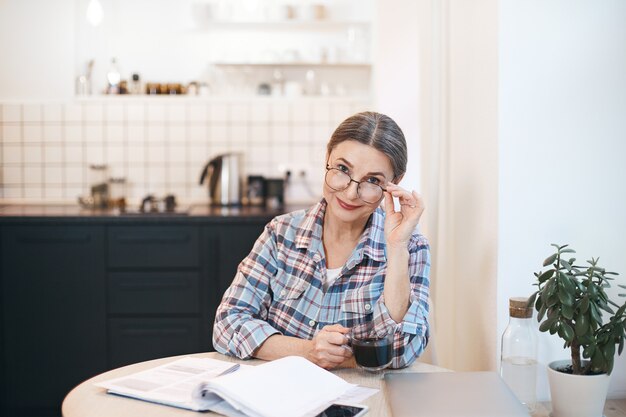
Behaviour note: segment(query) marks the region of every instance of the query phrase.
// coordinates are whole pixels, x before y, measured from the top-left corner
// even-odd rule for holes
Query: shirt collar
[[[382,208],[377,207],[371,215],[365,230],[357,247],[357,250],[362,249],[363,254],[374,260],[383,262],[386,261],[385,248],[384,226],[385,214]]]
[[[379,262],[386,261],[385,251],[384,230],[384,212],[381,208],[377,208],[369,218],[364,231],[355,249],[346,263],[347,270],[354,268],[357,265],[362,262],[364,256]]]
[[[384,228],[384,223],[385,217],[384,212],[379,206],[369,218],[364,231],[355,250],[345,265],[351,268],[362,261],[364,255],[374,260],[382,262],[386,261],[385,251]],[[307,249],[314,255],[321,244],[323,228],[323,220],[327,205],[325,199],[322,200],[307,210],[296,232],[295,244],[298,249]]]
[[[316,249],[311,247],[311,241],[315,239],[318,243],[321,242],[323,227],[323,220],[327,204],[324,198],[322,200],[307,210],[296,232],[296,237],[294,242],[297,248],[301,249],[308,248],[311,250]]]

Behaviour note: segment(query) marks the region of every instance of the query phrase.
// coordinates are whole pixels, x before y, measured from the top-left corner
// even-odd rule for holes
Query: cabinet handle
[[[183,279],[179,280],[174,278],[168,282],[131,282],[125,281],[118,284],[118,288],[126,290],[135,290],[158,289],[165,289],[188,288],[189,286],[188,279]]]
[[[117,241],[125,243],[143,243],[166,244],[184,242],[191,240],[189,234],[185,233],[186,234],[181,234],[169,236],[141,236],[121,235],[117,237]]]
[[[149,336],[172,336],[188,334],[189,329],[173,328],[151,329],[132,328],[128,329],[123,329],[120,333],[124,336],[136,337]]]
[[[91,241],[91,236],[87,234],[79,234],[81,235],[67,236],[18,236],[17,241],[21,243],[81,243],[85,243]]]

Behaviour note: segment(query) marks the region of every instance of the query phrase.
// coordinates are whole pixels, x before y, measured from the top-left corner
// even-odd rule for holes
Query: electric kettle
[[[206,179],[208,184],[210,201],[212,205],[221,206],[234,206],[241,205],[241,201],[243,188],[242,171],[242,154],[238,153],[229,153],[219,155],[210,160],[205,166],[202,171],[200,179],[200,185],[202,185]]]

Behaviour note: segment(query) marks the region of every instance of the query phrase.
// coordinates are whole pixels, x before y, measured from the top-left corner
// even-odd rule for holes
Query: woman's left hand
[[[413,232],[417,225],[424,210],[424,204],[422,199],[416,191],[410,192],[395,184],[390,183],[386,185],[387,190],[384,194],[384,207],[386,214],[384,230],[387,245],[393,247],[401,247],[406,248]],[[400,207],[400,211],[395,211],[393,197],[399,198]]]

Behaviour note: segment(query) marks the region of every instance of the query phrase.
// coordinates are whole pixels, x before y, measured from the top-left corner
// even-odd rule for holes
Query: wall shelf
[[[226,29],[241,30],[249,29],[254,30],[260,29],[265,30],[294,30],[298,31],[321,30],[344,30],[353,27],[368,29],[371,22],[362,21],[318,20],[295,20],[279,20],[273,21],[269,20],[263,21],[247,20],[210,20],[199,26],[195,31],[228,30]]]
[[[362,62],[340,62],[336,63],[314,62],[214,62],[211,64],[220,67],[254,67],[258,68],[277,67],[282,67],[305,68],[309,67],[322,68],[341,68],[356,69],[360,68],[365,69],[370,69],[372,65],[370,63]]]
[[[320,95],[309,96],[305,95],[292,97],[288,96],[274,96],[235,94],[223,95],[196,96],[183,94],[177,95],[148,95],[144,94],[138,95],[112,95],[98,94],[87,96],[76,96],[72,99],[77,103],[97,104],[106,103],[126,103],[131,102],[136,103],[157,102],[170,104],[174,104],[183,102],[198,103],[208,103],[221,105],[238,104],[279,103],[352,103],[356,101],[369,103],[372,99],[368,94],[357,93],[359,94],[347,94],[343,96],[335,95],[324,96]],[[6,100],[2,103],[8,103]]]

